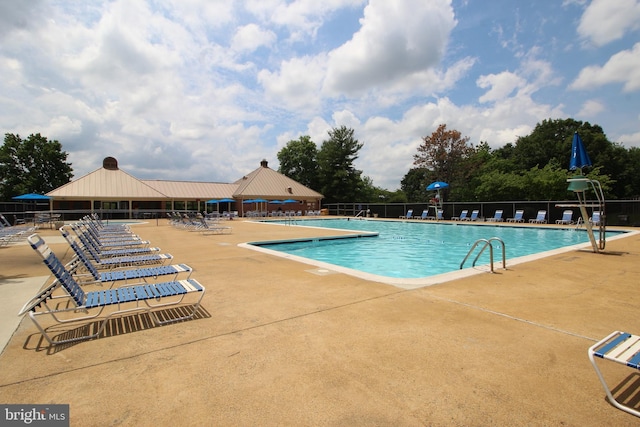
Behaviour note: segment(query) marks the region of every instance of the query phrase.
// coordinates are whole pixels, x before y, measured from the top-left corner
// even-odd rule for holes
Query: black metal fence
[[[577,204],[577,200],[560,200],[556,201],[517,201],[495,202],[443,202],[444,219],[459,216],[461,211],[466,209],[470,213],[474,210],[479,210],[479,219],[492,218],[496,210],[503,210],[503,219],[512,218],[516,210],[524,210],[524,216],[525,222],[536,217],[538,210],[546,210],[548,223],[552,223],[561,218],[564,210],[569,209],[574,209],[574,220],[579,217],[579,208],[569,208],[557,205]],[[353,216],[357,215],[384,218],[398,218],[405,215],[410,208],[415,216],[420,216],[423,210],[430,208],[428,203],[335,203],[322,205],[330,215]],[[640,200],[608,200],[606,204],[606,221],[608,225],[640,226]],[[429,215],[434,216],[433,209]]]
[[[548,223],[553,223],[562,217],[562,212],[568,208],[557,205],[576,204],[577,200],[561,200],[557,201],[518,201],[496,202],[443,202],[444,218],[449,219],[454,216],[459,216],[461,211],[467,209],[469,213],[478,208],[480,219],[493,217],[495,211],[499,209],[503,210],[503,219],[512,218],[516,210],[524,210],[524,216],[525,222],[536,217],[538,210],[546,210]],[[386,218],[398,218],[405,215],[410,208],[417,217],[430,206],[426,203],[333,203],[322,206],[330,215],[355,216],[359,213],[363,216]],[[18,220],[28,222],[33,221],[39,212],[46,212],[58,215],[61,221],[70,221],[77,220],[92,212],[88,210],[60,210],[50,211],[48,204],[25,204],[10,202],[0,202],[0,210],[11,223]],[[606,224],[613,225],[640,226],[640,200],[607,200],[606,205]],[[104,219],[151,219],[166,218],[166,210],[146,210],[142,212],[133,212],[123,209],[94,210]],[[579,217],[578,208],[574,208],[574,219]],[[190,212],[181,209],[180,212]],[[430,215],[435,215],[431,210]]]

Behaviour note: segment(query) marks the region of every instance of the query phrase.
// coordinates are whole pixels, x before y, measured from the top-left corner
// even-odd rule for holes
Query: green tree
[[[296,140],[289,141],[286,146],[279,151],[277,155],[279,162],[279,172],[314,190],[319,190],[318,169],[317,157],[318,153],[317,147],[310,137],[305,135]]]
[[[456,200],[455,192],[465,187],[473,171],[469,167],[473,165],[468,161],[475,151],[469,143],[469,137],[463,137],[458,130],[447,130],[446,124],[441,124],[430,136],[424,137],[422,142],[414,156],[414,164],[416,168],[428,171],[425,175],[426,180],[422,182],[423,190],[432,181],[443,181],[449,184],[450,188],[445,194],[445,200]],[[414,198],[417,193],[412,193]]]
[[[426,203],[430,198],[426,190],[426,186],[430,182],[434,181],[434,173],[426,168],[422,167],[420,168],[413,168],[409,170],[401,180],[401,190],[406,194],[406,198],[409,202],[418,203]]]
[[[0,197],[5,200],[17,195],[25,193],[46,193],[70,181],[73,176],[71,164],[66,162],[67,158],[67,153],[63,151],[60,143],[56,140],[51,141],[39,134],[32,134],[25,140],[21,139],[19,135],[7,133],[4,139],[4,143],[0,149]]]
[[[609,173],[608,166],[605,165],[609,152],[613,147],[612,143],[608,141],[601,127],[569,118],[567,119],[544,120],[536,125],[534,129],[529,135],[518,138],[511,153],[520,170],[527,170],[537,166],[542,167],[551,162],[556,162],[561,168],[568,169],[570,164],[572,142],[574,133],[578,132],[593,163],[604,167],[603,173]]]
[[[628,151],[621,147],[617,147],[615,151],[620,159],[621,166],[617,175],[613,175],[616,177],[616,182],[614,186],[615,190],[614,191],[622,198],[636,199],[640,198],[640,176],[637,172],[640,168],[640,148],[636,147],[631,147]]]
[[[360,198],[364,187],[364,183],[361,177],[362,171],[356,170],[353,163],[358,158],[357,154],[364,145],[354,138],[354,130],[341,125],[341,128],[334,128],[328,132],[330,138],[323,142],[318,153],[318,166],[322,193],[327,203],[344,202],[351,202]]]

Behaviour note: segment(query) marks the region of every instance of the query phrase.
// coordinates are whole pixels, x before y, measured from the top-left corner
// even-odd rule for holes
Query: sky
[[[259,167],[262,158],[277,171],[277,153],[289,142],[307,134],[320,147],[331,129],[342,126],[354,129],[356,139],[364,144],[354,165],[377,186],[394,191],[411,168],[419,144],[442,124],[461,132],[474,145],[484,141],[496,149],[527,135],[543,120],[572,118],[601,126],[609,140],[627,148],[640,146],[640,0],[539,0],[526,2],[509,0],[133,0],[96,1],[56,0],[0,1],[0,131],[24,137],[36,132],[61,143],[77,178],[101,167],[104,157],[116,157],[120,168],[138,178],[231,183]]]

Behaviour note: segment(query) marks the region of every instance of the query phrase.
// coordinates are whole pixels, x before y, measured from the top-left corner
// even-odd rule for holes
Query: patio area
[[[589,347],[615,329],[640,334],[640,298],[636,291],[640,265],[640,237],[636,235],[608,242],[605,254],[593,254],[589,249],[574,251],[488,273],[418,289],[405,290],[238,247],[241,242],[339,234],[335,231],[256,223],[248,220],[229,221],[233,233],[221,235],[204,235],[171,227],[167,219],[131,226],[137,234],[174,256],[173,262],[188,264],[195,269],[192,276],[207,288],[198,317],[194,320],[153,328],[141,314],[113,322],[100,339],[49,348],[29,319],[23,318],[0,356],[0,402],[30,404],[69,403],[72,425],[241,425],[245,426],[318,425],[461,426],[516,425],[621,426],[638,424],[638,419],[611,406],[586,355]],[[0,249],[0,305],[12,317],[33,293],[17,299],[16,283],[40,283],[49,273],[38,256],[25,242]],[[602,363],[601,368],[612,385],[625,384],[617,393],[628,397],[640,409],[640,377],[624,366]],[[68,261],[72,252],[57,230],[39,230],[56,254]]]

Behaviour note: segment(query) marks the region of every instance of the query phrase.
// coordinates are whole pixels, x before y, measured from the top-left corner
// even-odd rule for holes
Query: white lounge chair
[[[467,219],[468,211],[469,210],[462,210],[460,214],[460,216],[450,218],[452,219],[451,220],[455,221],[459,221],[466,220]]]
[[[621,364],[633,369],[637,372],[640,367],[640,336],[618,331],[614,331],[588,349],[588,356],[600,380],[608,399],[616,408],[634,415],[640,418],[640,412],[616,400],[596,363],[595,357]]]
[[[470,217],[462,218],[461,216],[460,220],[463,221],[476,221],[478,220],[479,210],[473,210]]]
[[[556,219],[556,224],[560,224],[569,225],[574,223],[572,218],[573,216],[573,211],[571,210],[565,210],[561,219],[557,220]]]
[[[545,223],[547,222],[546,217],[547,210],[539,210],[535,219],[530,219],[529,222],[532,223],[536,223],[540,224]]]
[[[503,220],[502,216],[503,214],[503,210],[496,210],[493,217],[492,218],[488,218],[487,221],[492,222],[502,222]]]
[[[524,214],[524,210],[516,210],[516,211],[513,218],[509,218],[508,217],[507,222],[513,222],[517,223],[524,222],[524,217],[523,219]]]
[[[400,219],[411,219],[413,216],[413,209],[408,209],[406,215],[402,216],[400,216]]]

